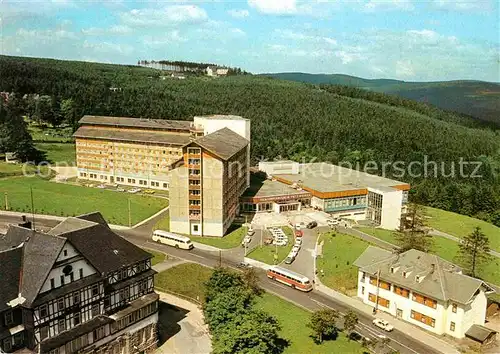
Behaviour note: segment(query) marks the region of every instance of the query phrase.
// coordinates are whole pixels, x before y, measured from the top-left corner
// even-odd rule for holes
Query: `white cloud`
[[[232,28],[231,31],[231,33],[237,36],[244,36],[246,35],[245,31],[244,31],[239,28]]]
[[[493,0],[434,0],[433,3],[434,7],[441,10],[453,11],[466,12],[487,12],[492,11],[495,6]]]
[[[149,37],[143,38],[143,42],[146,46],[154,48],[159,48],[176,43],[186,42],[189,40],[185,37],[181,36],[179,30],[175,30],[159,36]]]
[[[20,39],[34,39],[40,41],[48,41],[52,42],[57,41],[63,39],[77,39],[76,33],[62,29],[33,30],[29,30],[21,28],[16,31],[16,37]]]
[[[414,6],[411,0],[369,0],[364,6],[364,10],[368,12],[372,12],[382,10],[382,11],[387,10],[398,10],[409,11],[414,9]]]
[[[93,36],[116,35],[124,35],[129,34],[133,31],[130,27],[123,25],[114,25],[108,28],[91,27],[87,29],[82,29],[82,34],[89,36]]]
[[[331,45],[337,45],[337,40],[333,38],[319,35],[314,35],[295,31],[287,29],[278,29],[274,32],[282,38],[287,39],[299,41],[306,41],[318,43],[325,43]]]
[[[232,9],[226,12],[231,16],[235,18],[240,18],[238,19],[244,18],[249,16],[249,12],[248,10],[238,9]]]
[[[147,8],[141,9],[134,9],[120,14],[120,18],[124,24],[129,26],[148,27],[165,27],[191,23],[201,23],[208,20],[208,16],[205,10],[197,6],[191,5],[173,5],[171,6],[167,6],[160,9]]]
[[[247,0],[250,7],[254,8],[258,11],[265,14],[284,15],[297,13],[297,0]]]
[[[131,54],[134,50],[132,46],[125,44],[121,44],[106,42],[101,42],[95,43],[85,40],[82,45],[83,49],[91,50],[98,53],[127,55]]]
[[[415,71],[412,64],[409,60],[397,60],[395,64],[395,72],[396,76],[400,79],[410,79],[415,77]]]

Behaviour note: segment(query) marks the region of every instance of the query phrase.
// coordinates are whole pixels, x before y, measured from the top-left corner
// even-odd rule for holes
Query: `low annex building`
[[[0,289],[0,353],[12,353],[18,351],[34,353],[66,354],[79,352],[83,353],[151,353],[157,348],[158,296],[154,291],[153,279],[156,272],[151,268],[152,255],[127,241],[113,232],[98,212],[67,219],[46,233],[11,225],[5,235],[0,238],[0,278],[2,282]]]
[[[270,179],[290,187],[286,192],[281,194],[277,192],[263,200],[257,195],[249,195],[242,200],[242,208],[246,211],[265,211],[273,209],[279,211],[299,210],[301,206],[310,206],[338,217],[348,218],[356,220],[369,220],[386,229],[399,229],[401,216],[405,212],[408,199],[409,184],[327,163],[309,163],[301,164],[291,161],[277,161],[275,162],[259,162],[259,170],[266,173]],[[294,188],[298,192],[295,196],[290,192],[290,188]],[[275,207],[273,203],[283,205]],[[277,186],[274,191],[280,190]]]
[[[437,256],[416,250],[410,250],[399,255],[370,245],[365,251],[353,264],[359,267],[357,296],[361,298],[364,303],[437,334],[445,334],[458,338],[462,338],[466,336],[471,328],[484,325],[486,316],[487,302],[487,295],[494,290],[481,280],[464,275],[459,267]]]

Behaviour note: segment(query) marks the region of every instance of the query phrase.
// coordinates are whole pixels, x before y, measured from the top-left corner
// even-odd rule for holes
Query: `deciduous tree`
[[[324,310],[319,310],[312,313],[310,321],[307,326],[312,329],[313,333],[316,337],[321,344],[324,338],[335,338],[338,333],[338,329],[336,323],[338,316],[337,311],[330,309],[322,309]]]
[[[358,316],[353,311],[349,310],[344,316],[344,324],[343,328],[347,335],[349,339],[351,334],[354,330],[356,326],[358,323]]]

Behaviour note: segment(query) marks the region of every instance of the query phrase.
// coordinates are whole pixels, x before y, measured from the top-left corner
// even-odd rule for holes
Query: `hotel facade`
[[[106,184],[119,184],[144,188],[170,190],[170,231],[184,234],[214,236],[222,237],[239,212],[239,198],[248,187],[250,182],[250,121],[239,116],[214,115],[210,116],[194,117],[192,121],[176,121],[113,117],[84,116],[80,121],[81,127],[75,132],[78,174],[79,179],[96,181]]]

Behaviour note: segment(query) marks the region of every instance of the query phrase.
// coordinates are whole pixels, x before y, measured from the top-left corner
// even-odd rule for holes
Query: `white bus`
[[[183,249],[192,249],[194,246],[191,241],[189,237],[179,235],[161,230],[155,230],[152,237],[153,241],[161,243]]]

